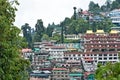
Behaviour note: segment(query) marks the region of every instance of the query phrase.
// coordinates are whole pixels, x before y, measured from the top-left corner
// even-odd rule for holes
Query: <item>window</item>
[[[75,54],[72,55],[75,56]]]
[[[99,58],[99,60],[102,60],[102,58]]]
[[[94,56],[97,56],[97,54],[94,54]]]
[[[114,56],[117,56],[117,54],[114,54]]]
[[[107,56],[107,54],[104,54],[104,56]]]
[[[112,58],[113,57],[109,57],[110,61]]]
[[[102,54],[99,54],[99,56],[102,56]]]
[[[112,56],[112,54],[109,54],[109,56]]]
[[[114,57],[114,59],[117,59],[117,57]]]
[[[105,60],[107,60],[106,56],[104,59]]]

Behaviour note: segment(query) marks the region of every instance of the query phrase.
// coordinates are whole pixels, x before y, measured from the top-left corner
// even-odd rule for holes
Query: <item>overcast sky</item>
[[[106,0],[18,0],[20,4],[17,8],[18,8],[18,11],[16,13],[16,20],[14,24],[20,28],[20,27],[26,23],[29,23],[30,26],[34,28],[35,25],[37,21],[37,19],[42,19],[44,24],[44,26],[48,27],[47,26],[49,22],[51,25],[53,21],[56,24],[58,24],[66,18],[64,17],[71,17],[73,14],[73,7],[76,6],[78,8],[83,8],[81,9],[86,10],[88,9],[88,5],[90,1],[94,1],[95,3],[99,3],[100,5],[105,3]]]

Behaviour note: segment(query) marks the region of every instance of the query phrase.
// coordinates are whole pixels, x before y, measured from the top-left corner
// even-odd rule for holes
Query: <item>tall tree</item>
[[[42,37],[45,32],[45,27],[43,25],[43,21],[40,19],[38,19],[36,24],[35,27],[36,31],[35,29],[36,33],[35,38],[35,41],[40,42]]]
[[[112,9],[111,7],[112,11],[114,9],[118,9],[120,6],[120,5],[117,1],[113,1],[112,5]]]
[[[92,0],[89,4],[89,11],[94,14],[99,14],[99,13],[101,10],[99,5],[94,3]]]
[[[22,74],[26,73],[26,69],[27,65],[29,62],[23,59],[20,55],[21,43],[22,45],[21,37],[19,35],[20,31],[17,27],[13,25],[13,23],[15,20],[15,11],[17,10],[15,6],[17,4],[18,6],[19,2],[18,4],[17,0],[0,0],[0,38],[1,36],[0,41],[0,80],[22,80],[24,78],[24,80],[28,80],[24,77],[27,77]]]
[[[26,24],[21,27],[21,28],[23,32],[23,36],[26,40],[28,43],[28,47],[31,48],[32,46],[32,41],[31,28],[28,23],[24,23]]]
[[[46,30],[46,34],[50,37],[52,37],[52,33],[54,29],[55,25],[54,22],[52,25],[48,24],[48,26]]]

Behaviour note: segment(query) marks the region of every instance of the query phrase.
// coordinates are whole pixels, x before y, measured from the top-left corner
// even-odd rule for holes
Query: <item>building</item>
[[[32,63],[31,63],[34,70],[40,70],[44,68],[51,68],[51,64],[49,60],[48,62],[48,58],[49,54],[48,52],[36,52],[38,53],[34,52],[36,53],[32,56]]]
[[[69,77],[69,70],[65,68],[53,68],[51,77],[52,79],[53,80],[70,80]]]
[[[79,43],[62,43],[60,44],[54,44],[57,46],[64,46],[67,50],[68,51],[76,51],[80,50],[81,46],[81,44]]]
[[[49,52],[50,57],[51,57],[57,62],[64,62],[64,52],[66,52],[66,51],[65,47],[61,46],[50,46],[48,50]]]
[[[110,33],[106,33],[102,30],[97,30],[97,32],[95,32],[95,33],[90,30],[86,31],[88,32],[83,36],[84,41],[83,45],[84,49],[84,53],[83,56],[90,57],[92,60],[93,58],[93,63],[96,63],[96,65],[99,63],[105,64],[107,62],[119,62],[119,57],[118,59],[119,55],[118,57],[118,51],[120,51],[120,36],[117,31],[113,30],[110,31]]]
[[[109,16],[112,21],[112,23],[118,26],[120,26],[120,9],[115,9],[111,11],[108,15],[108,18]]]
[[[69,74],[70,80],[84,80],[82,78],[83,74],[80,72],[70,72]]]
[[[25,48],[21,50],[22,54],[22,57],[25,59],[30,59],[32,55],[33,57],[34,53],[32,50],[32,49]]]
[[[51,80],[51,76],[50,78],[51,75],[51,72],[49,71],[42,71],[34,70],[36,71],[32,71],[30,74],[30,80]]]
[[[93,72],[97,69],[97,65],[94,65],[96,64],[92,61],[94,60],[88,57],[84,57],[83,59],[82,57],[82,62],[84,69],[84,71],[89,72]]]
[[[67,39],[74,40],[80,40],[82,35],[83,34],[77,34],[79,35],[75,34],[68,34],[63,36]]]

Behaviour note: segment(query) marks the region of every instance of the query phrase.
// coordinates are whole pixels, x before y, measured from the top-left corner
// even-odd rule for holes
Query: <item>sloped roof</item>
[[[104,33],[104,31],[102,30],[97,30],[96,33]]]
[[[119,33],[115,30],[111,30],[110,33],[112,34],[114,34]]]
[[[53,70],[61,71],[66,70],[68,69],[64,68],[53,68]]]
[[[91,30],[87,30],[87,32],[85,33],[90,34],[94,32]]]

